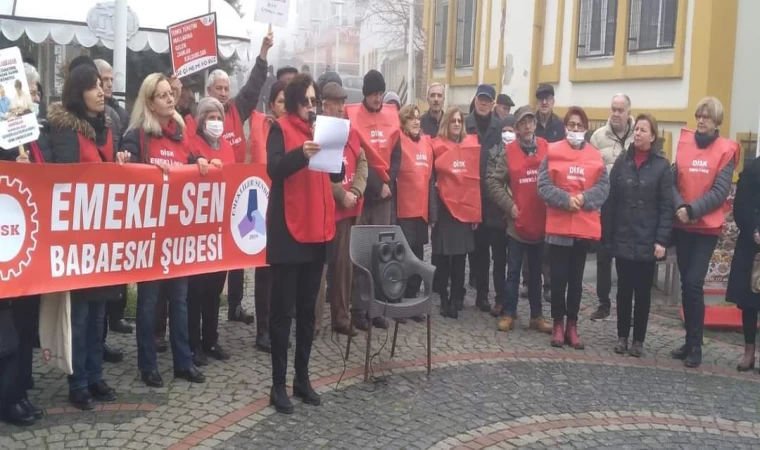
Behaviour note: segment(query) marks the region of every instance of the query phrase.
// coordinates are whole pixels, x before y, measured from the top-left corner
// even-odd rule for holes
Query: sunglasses
[[[317,105],[317,98],[315,97],[305,97],[305,98],[299,101],[300,105],[304,107],[308,107],[311,106],[316,107]]]
[[[462,119],[453,119],[452,118],[451,123],[457,124],[461,124],[463,122]]]

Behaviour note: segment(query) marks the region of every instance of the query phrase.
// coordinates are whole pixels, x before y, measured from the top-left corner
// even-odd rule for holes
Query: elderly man
[[[422,132],[432,138],[436,138],[440,127],[440,123],[444,113],[443,109],[445,97],[443,84],[439,83],[433,83],[428,87],[427,98],[429,108],[427,112],[420,117]]]
[[[619,155],[625,151],[633,141],[634,120],[631,116],[631,102],[628,96],[621,93],[613,96],[611,103],[609,120],[605,126],[595,131],[590,140],[591,145],[600,151],[609,172]],[[609,318],[611,303],[610,296],[612,280],[612,257],[608,249],[602,247],[597,253],[597,294],[599,301],[598,309],[591,316],[591,320],[604,320]],[[606,217],[606,207],[602,207],[602,215]]]
[[[121,124],[123,132],[129,127],[130,118],[128,113],[118,102],[113,96],[113,92],[114,78],[112,66],[106,61],[102,59],[96,59],[94,62],[98,70],[101,77],[103,92],[106,100],[106,104],[114,110],[118,114]]]
[[[503,120],[510,114],[511,108],[515,106],[514,102],[508,95],[504,94],[499,94],[496,100],[496,104],[494,108],[494,112],[499,118]]]

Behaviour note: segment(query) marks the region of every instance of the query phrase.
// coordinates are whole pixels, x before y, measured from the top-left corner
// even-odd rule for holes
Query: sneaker
[[[609,320],[610,316],[610,306],[603,304],[598,307],[598,308],[590,317],[592,321],[604,321]]]

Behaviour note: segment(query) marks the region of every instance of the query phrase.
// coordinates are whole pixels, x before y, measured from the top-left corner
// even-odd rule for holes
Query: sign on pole
[[[257,22],[264,23],[279,27],[287,27],[288,23],[289,9],[289,0],[258,0],[256,3],[256,8],[254,17]]]
[[[35,103],[31,97],[21,53],[17,46],[0,50],[0,147],[9,150],[38,139],[39,133]]]
[[[208,69],[217,64],[218,60],[216,20],[216,13],[211,13],[168,26],[173,71],[176,76],[183,77]]]

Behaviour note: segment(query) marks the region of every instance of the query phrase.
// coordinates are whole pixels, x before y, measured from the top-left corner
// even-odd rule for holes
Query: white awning
[[[35,43],[41,43],[49,39],[59,44],[63,45],[75,42],[85,47],[101,45],[113,49],[113,40],[99,37],[88,27],[87,20],[89,11],[99,3],[114,3],[89,0],[64,1],[60,0],[0,0],[0,32],[10,40],[15,41],[25,34]],[[139,23],[139,30],[128,40],[128,48],[134,51],[141,51],[149,48],[158,53],[165,53],[169,51],[169,41],[166,29],[170,25],[208,13],[209,0],[128,0],[128,7],[136,16]],[[229,58],[236,54],[243,59],[250,59],[250,36],[243,20],[232,6],[223,0],[211,0],[211,11],[216,13],[219,51],[222,57]]]

